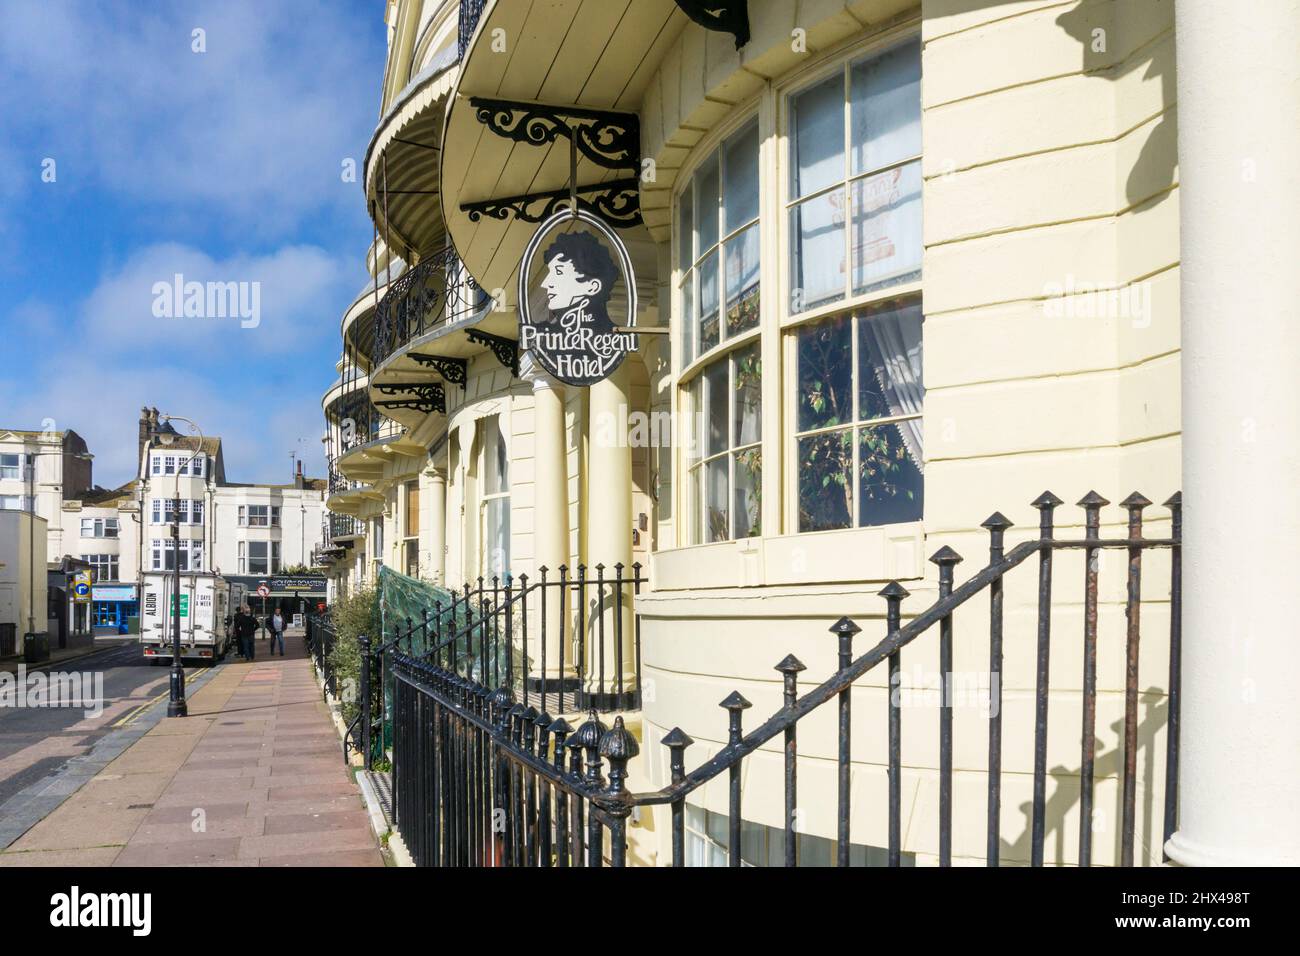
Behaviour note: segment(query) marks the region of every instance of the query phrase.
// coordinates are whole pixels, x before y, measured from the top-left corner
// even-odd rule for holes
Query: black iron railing
[[[332,653],[336,643],[336,631],[331,612],[320,614],[308,614],[306,620],[306,645],[324,684],[325,691],[328,696],[336,697],[338,689]]]
[[[416,338],[439,328],[485,311],[491,305],[490,300],[464,268],[454,249],[449,246],[426,257],[395,280],[376,308],[373,365],[377,367],[392,354]]]
[[[594,709],[603,713],[637,708],[640,701],[640,619],[634,602],[646,580],[638,562],[627,568],[619,562],[613,566],[579,564],[572,570],[562,564],[554,574],[543,565],[536,576],[477,578],[477,588],[466,584],[447,602],[425,607],[419,617],[390,623],[390,647],[425,658],[459,676],[497,687],[509,687],[527,706],[533,703],[562,713]]]
[[[735,691],[719,704],[728,714],[727,744],[714,756],[687,773],[684,754],[693,741],[678,727],[664,736],[671,782],[660,790],[633,794],[626,789],[627,766],[640,747],[619,716],[609,728],[593,712],[577,729],[526,702],[505,682],[495,689],[431,658],[394,652],[394,796],[398,828],[419,865],[625,866],[627,821],[636,808],[670,807],[673,866],[684,865],[684,814],[687,797],[717,777],[728,779],[729,864],[740,866],[744,760],[761,746],[781,737],[784,762],[785,865],[798,865],[798,723],[814,710],[833,702],[838,709],[836,809],[838,866],[850,861],[851,688],[870,671],[884,665],[892,688],[899,686],[900,651],[937,627],[940,665],[938,863],[951,866],[953,838],[953,613],[986,591],[989,597],[989,688],[986,863],[1000,864],[1004,577],[1034,556],[1038,556],[1038,613],[1033,645],[1036,674],[1031,864],[1044,863],[1053,564],[1057,551],[1081,550],[1084,557],[1083,670],[1079,865],[1092,863],[1093,795],[1097,678],[1099,552],[1122,550],[1128,557],[1119,862],[1134,865],[1142,559],[1152,549],[1172,549],[1164,837],[1176,826],[1181,589],[1181,496],[1168,500],[1172,523],[1170,538],[1144,538],[1141,513],[1151,503],[1136,493],[1121,503],[1128,513],[1128,537],[1100,538],[1100,511],[1107,502],[1093,492],[1082,500],[1086,531],[1080,540],[1056,537],[1052,517],[1061,500],[1047,492],[1033,503],[1040,513],[1039,535],[1008,550],[1003,539],[1011,523],[998,513],[983,523],[990,535],[988,564],[958,587],[953,580],[959,554],[945,546],[930,558],[938,566],[938,601],[902,624],[902,604],[909,593],[896,581],[884,587],[886,637],[857,659],[851,647],[859,625],[844,617],[831,628],[838,641],[838,670],[802,697],[796,682],[805,666],[791,654],[775,666],[783,679],[784,706],[747,734],[742,715],[751,704]],[[890,692],[881,737],[888,741],[888,864],[900,866],[902,851],[902,707]]]
[[[479,20],[486,5],[486,0],[460,0],[458,27],[458,59],[463,59],[465,53],[476,29]]]

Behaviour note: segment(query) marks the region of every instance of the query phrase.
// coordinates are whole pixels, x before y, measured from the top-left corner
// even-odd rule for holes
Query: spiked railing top
[[[678,727],[674,727],[671,731],[662,738],[661,743],[670,748],[684,749],[690,746],[694,743],[693,739]]]
[[[788,675],[800,673],[807,668],[800,660],[791,653],[784,658],[774,667],[778,671]]]

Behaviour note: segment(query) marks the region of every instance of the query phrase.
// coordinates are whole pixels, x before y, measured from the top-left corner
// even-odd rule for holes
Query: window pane
[[[682,364],[685,365],[694,360],[696,354],[695,345],[695,338],[697,315],[695,296],[695,272],[688,273],[682,288],[681,296],[683,340]]]
[[[699,349],[701,354],[719,343],[719,299],[718,276],[718,254],[714,251],[701,264],[699,270],[700,292],[700,316]]]
[[[843,190],[838,189],[796,206],[790,212],[790,265],[791,313],[803,312],[843,297],[846,271],[844,240]]]
[[[849,528],[852,524],[852,439],[848,430],[803,437],[798,442],[799,532],[805,532]]]
[[[850,81],[851,116],[851,151],[854,174],[882,167],[921,153],[920,41],[912,40],[884,54],[858,63],[851,68]]]
[[[703,453],[705,457],[724,451],[728,448],[728,400],[730,392],[728,377],[728,361],[722,360],[708,365],[701,377],[704,384],[704,403],[702,407],[705,417],[705,442]]]
[[[800,835],[798,847],[798,862],[801,867],[830,867],[834,865],[832,851],[835,845],[831,840],[814,836]]]
[[[728,337],[755,327],[759,321],[759,271],[760,241],[759,224],[756,223],[725,244],[725,261],[727,316],[726,329]]]
[[[734,436],[732,447],[739,447],[761,441],[761,361],[759,343],[735,351],[733,359],[735,366],[734,385],[733,432]]]
[[[868,526],[920,520],[922,516],[923,482],[922,473],[909,452],[909,445],[920,447],[921,421],[917,419],[904,422],[864,428],[859,431],[859,526]]]
[[[702,254],[718,241],[719,199],[719,177],[717,153],[713,153],[701,166],[694,179],[696,199],[697,254]]]
[[[688,485],[690,492],[690,502],[691,528],[690,541],[695,544],[704,543],[703,524],[704,510],[704,495],[703,490],[704,470],[701,466],[689,472]]]
[[[689,183],[679,198],[678,207],[678,257],[679,267],[684,270],[689,268],[694,261],[693,242],[694,219],[693,214],[693,193],[692,188]]]
[[[852,328],[850,315],[843,315],[801,328],[798,333],[797,370],[798,421],[796,430],[803,431],[845,423],[852,421]]]
[[[921,170],[919,161],[853,182],[852,187],[852,232],[854,295],[903,281],[912,281],[920,276],[923,240],[922,231]]]
[[[921,414],[924,396],[922,373],[922,318],[920,301],[913,301],[904,305],[894,303],[859,318],[859,420]],[[914,457],[919,464],[921,456],[918,448]]]
[[[744,864],[752,866],[762,866],[766,864],[767,851],[766,846],[767,827],[742,820],[741,829],[741,857]]]
[[[761,449],[756,447],[735,454],[735,522],[734,537],[738,539],[761,534],[760,511]]]
[[[706,463],[703,467],[705,471],[705,495],[706,511],[705,518],[706,542],[722,541],[729,539],[728,488],[728,458],[724,456]]]
[[[791,198],[803,197],[844,179],[844,75],[838,73],[791,98],[791,138],[794,155],[791,159]]]
[[[759,144],[758,125],[756,119],[728,140],[724,146],[724,232],[728,233],[759,217]]]

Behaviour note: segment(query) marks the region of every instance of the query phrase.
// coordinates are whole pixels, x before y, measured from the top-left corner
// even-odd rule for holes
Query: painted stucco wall
[[[781,706],[776,663],[791,651],[807,665],[805,689],[833,673],[835,641],[826,628],[844,614],[864,627],[854,646],[860,654],[884,636],[879,586],[897,576],[912,593],[903,613],[920,611],[935,599],[935,568],[924,559],[946,544],[965,556],[958,583],[987,562],[988,537],[978,524],[998,509],[1015,522],[1008,545],[1037,532],[1036,495],[1049,488],[1068,503],[1056,515],[1067,535],[1082,536],[1082,512],[1073,503],[1094,488],[1113,503],[1139,489],[1158,504],[1179,488],[1178,237],[1172,2],[1089,0],[1076,3],[927,0],[909,12],[922,38],[926,478],[924,523],[919,533],[886,529],[776,538],[665,551],[654,559],[654,593],[642,601],[646,694],[643,760],[655,787],[666,781],[666,751],[657,741],[675,724],[695,738],[687,767],[698,764],[725,741],[726,715],[716,704],[736,688],[754,704],[745,723],[752,728]],[[643,140],[658,162],[657,238],[668,239],[674,170],[691,165],[693,145],[783,74],[872,37],[874,24],[907,27],[909,13],[898,5],[774,2],[751,6],[754,38],[738,57],[727,36],[688,27],[665,58],[641,109]],[[1057,560],[1049,726],[1048,857],[1072,863],[1077,853],[1083,567],[1077,554]],[[1037,574],[1024,567],[1007,579],[1002,828],[1005,860],[1027,859],[1032,762],[1033,646]],[[1094,859],[1109,863],[1115,848],[1122,713],[1125,557],[1102,556]],[[1159,853],[1169,558],[1145,558],[1138,776],[1139,856]],[[853,841],[877,846],[886,844],[885,675],[873,671],[854,689]],[[937,710],[919,707],[904,714],[904,848],[926,863],[937,853]],[[987,720],[957,710],[954,856],[983,859]],[[800,783],[805,833],[834,834],[834,713],[826,708],[800,723]],[[745,818],[782,827],[779,750],[763,751],[745,763]],[[988,597],[981,596],[956,616],[956,671],[988,672]],[[903,674],[937,671],[937,634],[929,633],[903,653]],[[1123,511],[1113,505],[1104,511],[1102,536],[1123,537]],[[725,812],[725,776],[704,790],[699,802]],[[1148,533],[1168,533],[1167,510],[1148,508]],[[791,29],[807,30],[807,54],[791,52]],[[764,430],[782,425],[775,409],[765,409]],[[666,852],[666,818],[658,821],[659,852]]]

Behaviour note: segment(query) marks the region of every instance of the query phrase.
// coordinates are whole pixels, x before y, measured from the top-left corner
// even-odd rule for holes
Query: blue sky
[[[287,482],[296,451],[312,476],[324,476],[320,398],[332,379],[341,314],[365,282],[364,254],[372,234],[359,182],[343,180],[346,159],[360,166],[377,117],[386,44],[382,0],[112,3],[0,0],[0,294],[0,427],[74,429],[89,441],[96,482],[110,488],[134,477],[138,411],[143,404],[195,420],[206,434],[222,436],[229,480]],[[158,316],[153,286],[180,273],[186,281],[260,283],[260,321],[254,328],[234,318]],[[205,52],[195,52],[195,30],[201,30]]]

